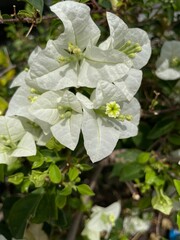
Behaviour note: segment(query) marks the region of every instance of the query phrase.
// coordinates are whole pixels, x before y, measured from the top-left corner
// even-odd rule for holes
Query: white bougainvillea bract
[[[28,62],[28,67],[13,80],[12,87],[19,87],[10,102],[6,117],[15,121],[21,121],[25,119],[29,122],[32,128],[35,127],[40,131],[38,135],[31,130],[25,127],[24,128],[34,139],[37,145],[46,145],[49,140],[53,137],[61,144],[74,151],[78,143],[81,132],[84,140],[84,146],[91,160],[94,162],[101,160],[110,154],[114,149],[119,139],[128,138],[137,135],[140,115],[140,106],[137,99],[134,96],[140,87],[142,78],[142,72],[140,69],[148,62],[151,52],[150,41],[146,32],[137,28],[128,28],[126,24],[117,16],[111,13],[107,13],[107,19],[110,31],[109,37],[103,42],[98,44],[100,36],[100,30],[93,21],[90,15],[90,8],[84,4],[71,1],[64,1],[51,6],[51,10],[59,17],[64,26],[64,32],[55,40],[49,40],[44,49],[37,47],[30,56]],[[0,156],[0,162],[5,162]]]

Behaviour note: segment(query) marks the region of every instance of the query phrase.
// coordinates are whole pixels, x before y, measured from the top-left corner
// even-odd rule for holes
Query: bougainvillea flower
[[[20,120],[14,118],[3,116],[1,116],[0,119],[0,163],[6,164],[10,164],[15,161],[17,157],[22,157],[35,155],[36,153],[36,148],[35,143],[33,137],[30,133],[25,131],[20,121]]]
[[[127,73],[132,65],[132,63],[128,56],[122,52],[114,49],[103,50],[96,46],[98,40],[100,35],[100,31],[96,25],[91,19],[89,6],[79,3],[70,1],[66,1],[55,4],[50,9],[60,18],[64,25],[64,33],[60,35],[58,39],[54,40],[49,40],[44,50],[40,51],[30,68],[30,77],[27,81],[28,84],[36,88],[35,84],[40,88],[47,90],[60,90],[69,87],[77,87],[84,86],[92,88],[96,87],[98,81],[102,79],[106,81],[113,82],[122,77]]]
[[[81,127],[82,117],[82,111],[81,104],[73,93],[67,90],[61,91],[57,93],[50,91],[43,94],[34,102],[30,108],[30,113],[38,119],[50,124],[50,128],[53,135],[60,143],[72,150],[74,150],[78,142]]]
[[[104,42],[100,44],[100,47],[105,50],[110,49],[116,49],[123,53],[127,55],[132,62],[133,64],[133,68],[140,69],[145,65],[146,65],[150,57],[151,53],[151,47],[149,38],[147,34],[144,30],[137,28],[128,28],[128,26],[123,22],[124,21],[114,14],[107,12],[107,20],[109,25],[110,31],[110,36]]]
[[[101,238],[101,234],[104,233],[105,235],[105,239],[107,239],[110,233],[112,228],[115,224],[115,222],[119,215],[121,210],[121,206],[119,202],[115,202],[113,203],[107,207],[94,206],[92,209],[92,213],[90,217],[85,224],[85,227],[82,232],[82,236],[86,236],[89,240],[100,240]]]
[[[140,112],[140,106],[137,100],[134,98],[130,101],[118,101],[115,96],[114,91],[109,88],[105,88],[102,95],[94,93],[92,93],[91,100],[80,94],[77,94],[78,99],[80,100],[83,106],[83,111],[82,130],[84,141],[84,145],[88,155],[93,162],[101,160],[111,154],[115,147],[119,139],[130,138],[128,137],[136,136],[138,131],[137,125],[139,124]],[[104,98],[101,97],[103,94]]]
[[[155,73],[157,77],[163,80],[175,80],[180,78],[180,41],[166,41],[163,45],[161,49],[160,57],[158,59],[156,63],[156,69]]]

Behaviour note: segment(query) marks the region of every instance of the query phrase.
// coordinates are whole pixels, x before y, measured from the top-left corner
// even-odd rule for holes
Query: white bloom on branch
[[[140,69],[145,65],[146,65],[150,57],[151,53],[151,47],[149,38],[147,34],[144,30],[137,28],[128,28],[128,27],[119,17],[114,14],[107,12],[107,19],[109,26],[110,31],[110,35],[105,41],[100,44],[100,47],[105,50],[110,49],[116,49],[128,56],[132,62],[133,68]]]
[[[108,239],[108,237],[111,231],[113,226],[115,225],[115,221],[116,221],[119,215],[121,210],[121,206],[119,202],[114,202],[114,203],[110,205],[107,207],[94,206],[92,209],[92,213],[90,217],[87,221],[85,225],[85,227],[81,234],[83,235],[81,236],[85,236],[89,239],[87,240],[100,240],[101,238],[101,234],[105,234],[105,239]]]
[[[82,111],[81,104],[73,93],[67,90],[65,91],[61,91],[56,93],[51,91],[48,91],[40,96],[32,105],[30,108],[30,112],[34,117],[47,123],[50,125],[50,129],[54,137],[62,144],[72,150],[74,150],[78,142],[81,127],[82,117]]]
[[[157,77],[163,80],[175,80],[180,78],[180,41],[166,41],[163,45],[161,49],[160,57],[158,59],[156,63],[156,69],[155,73]]]
[[[113,82],[123,77],[129,70],[132,65],[132,61],[124,53],[114,49],[109,49],[103,50],[96,46],[98,40],[100,35],[100,31],[96,25],[91,19],[89,7],[84,4],[70,1],[66,1],[55,4],[50,8],[62,21],[65,29],[63,34],[61,34],[57,40],[49,40],[45,49],[40,52],[31,66],[30,71],[30,77],[27,81],[28,84],[36,88],[42,88],[46,90],[58,90],[70,87],[77,87],[84,86],[92,88],[96,87],[98,81],[103,79],[104,81]]]
[[[102,84],[101,89],[102,95],[99,89],[94,91],[91,96],[91,100],[87,99],[84,95],[78,93],[77,97],[81,102],[83,106],[83,111],[82,130],[84,141],[84,145],[89,156],[92,162],[96,162],[106,157],[111,154],[115,147],[119,139],[130,138],[128,137],[136,136],[138,131],[137,125],[139,124],[140,112],[140,106],[137,100],[134,98],[130,101],[123,100],[123,98],[119,98],[119,94],[114,93],[117,91],[113,85],[107,86]],[[98,91],[98,94],[95,92]]]
[[[36,153],[36,148],[34,140],[32,135],[24,130],[24,129],[20,121],[20,120],[14,118],[2,116],[0,118],[0,163],[6,164],[10,164],[15,161],[17,157],[22,157],[35,155]]]

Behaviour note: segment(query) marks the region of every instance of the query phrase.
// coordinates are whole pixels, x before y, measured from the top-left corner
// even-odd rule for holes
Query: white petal
[[[141,84],[142,78],[142,71],[140,70],[131,68],[130,70],[124,78],[120,79],[114,83],[123,93],[126,97],[126,99],[130,101],[137,92]]]
[[[28,86],[24,85],[24,86],[18,88],[17,90],[11,99],[9,105],[9,107],[6,113],[6,116],[20,116],[25,117],[31,120],[32,120],[35,118],[30,114],[29,109],[30,105],[31,107],[31,103],[28,99],[29,96],[34,96],[37,94],[32,94],[30,93],[30,89]]]
[[[84,143],[87,153],[92,161],[92,162],[96,162],[101,160],[111,154],[115,147],[119,137],[119,131],[114,128],[104,119],[96,116],[96,115],[93,110],[90,110],[84,109],[84,113],[82,126],[82,130],[84,141]]]
[[[55,125],[52,127],[51,128],[52,133],[55,138],[63,145],[67,147],[72,150],[74,150],[77,145],[79,138],[80,130],[81,128],[82,116],[81,114],[73,113],[70,118],[61,120]]]
[[[66,1],[64,2],[60,2],[52,6],[51,7],[51,11],[52,11],[60,18],[63,23],[65,28],[65,32],[68,32],[69,39],[67,39],[67,41],[71,41],[72,43],[77,45],[82,49],[83,49],[87,46],[89,42],[96,44],[99,38],[100,34],[100,32],[98,28],[92,20],[90,16],[90,9],[87,5],[71,1]]]
[[[49,40],[47,44],[46,48],[39,53],[37,58],[32,65],[30,69],[30,79],[27,80],[27,84],[32,85],[32,84],[36,85],[41,88],[47,90],[58,90],[78,85],[77,84],[77,63],[73,62],[64,65],[58,62],[58,58],[61,56],[65,56],[68,54],[62,49],[58,47],[55,41]]]
[[[96,87],[96,86],[98,82],[104,80],[102,81],[114,82],[120,78],[124,77],[127,73],[132,65],[132,63],[130,59],[124,54],[119,52],[119,51],[113,49],[104,51],[99,48],[95,47],[90,47],[86,49],[85,54],[85,59],[84,59],[80,68],[80,71],[78,79],[78,85],[80,86],[84,86],[93,88]]]
[[[52,125],[56,123],[59,119],[58,103],[60,98],[60,96],[54,92],[48,91],[43,94],[31,105],[30,109],[30,113],[35,117],[38,119],[39,119]]]
[[[36,147],[33,136],[29,133],[27,132],[23,137],[19,143],[17,147],[17,149],[15,149],[11,155],[11,156],[16,157],[31,156],[36,155]]]
[[[88,109],[93,109],[93,105],[92,101],[82,94],[78,92],[76,95],[77,99],[81,102],[82,106],[86,107]]]
[[[11,117],[4,116],[0,116],[0,135],[2,135],[6,137],[11,140],[11,141],[15,143],[21,139],[25,132],[23,127],[21,123],[18,119]]]

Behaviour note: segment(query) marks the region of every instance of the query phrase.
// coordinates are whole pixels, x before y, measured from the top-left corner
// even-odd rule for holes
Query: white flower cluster
[[[98,45],[98,41],[100,37],[100,30],[93,21],[90,15],[90,10],[88,6],[84,4],[71,1],[63,1],[52,6],[51,9],[60,19],[64,26],[64,32],[55,40],[49,40],[44,50],[38,47],[30,55],[28,62],[29,67],[19,74],[14,80],[12,87],[19,87],[10,102],[9,107],[5,118],[19,118],[25,129],[33,135],[37,145],[46,145],[47,141],[53,137],[63,145],[69,149],[74,150],[78,143],[81,130],[84,141],[84,145],[88,155],[93,162],[99,161],[110,154],[116,146],[118,139],[128,138],[137,134],[140,114],[140,106],[138,102],[134,97],[141,84],[142,76],[141,68],[148,62],[151,52],[150,41],[147,34],[143,30],[136,28],[129,29],[125,23],[116,15],[108,12],[107,19],[110,31],[110,35],[105,41]],[[15,123],[12,127],[16,128]]]

